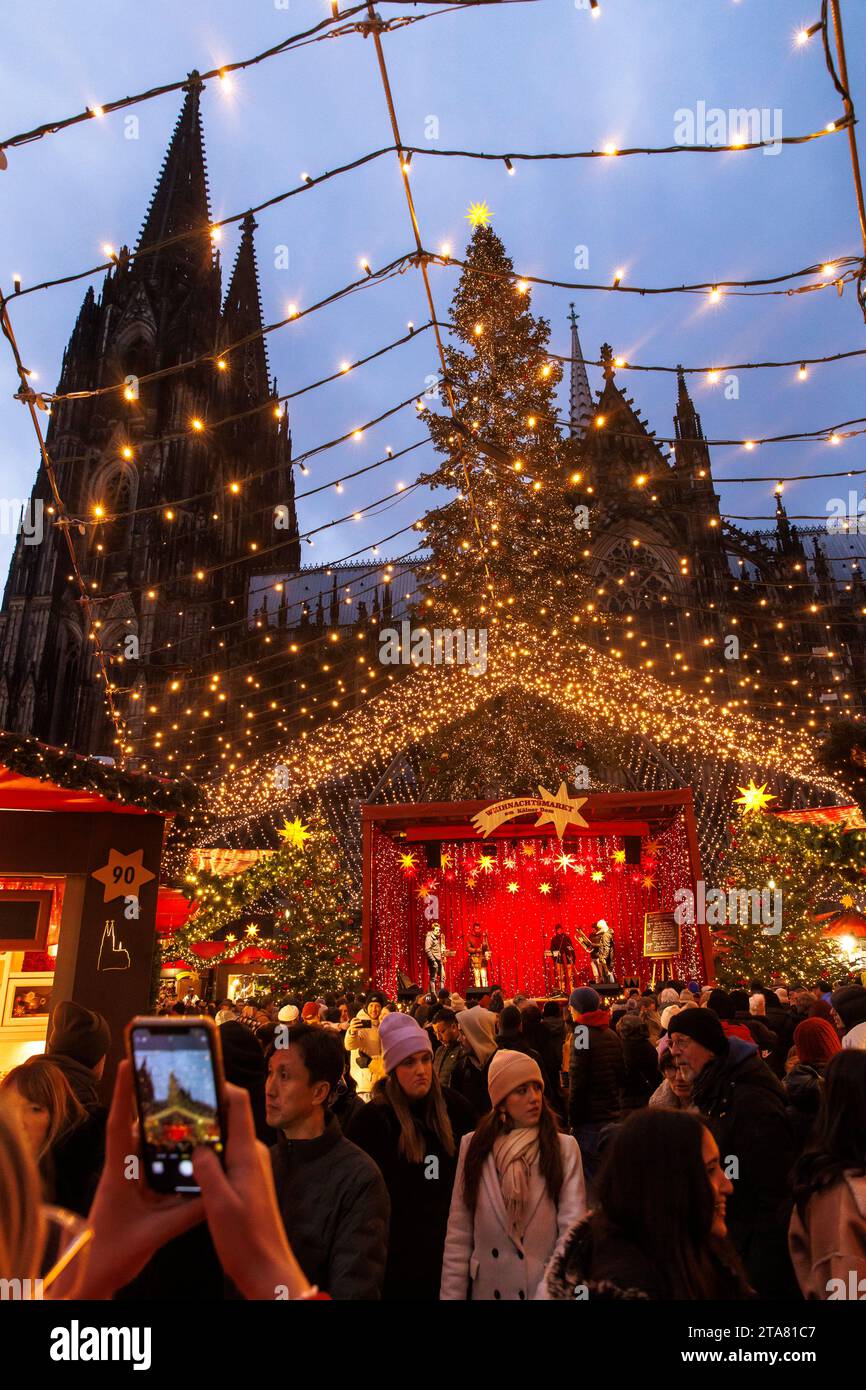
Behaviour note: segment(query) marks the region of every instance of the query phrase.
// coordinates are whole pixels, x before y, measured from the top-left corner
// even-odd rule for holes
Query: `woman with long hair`
[[[389,1248],[382,1296],[384,1300],[427,1301],[438,1300],[443,1249],[459,1142],[476,1124],[471,1106],[451,1088],[442,1086],[433,1070],[433,1052],[429,1035],[410,1015],[397,1013],[383,1017],[379,1030],[385,1076],[375,1087],[370,1101],[350,1122],[346,1135],[373,1158],[383,1174],[391,1201]]]
[[[48,1057],[37,1055],[11,1070],[0,1083],[0,1091],[9,1102],[37,1162],[45,1199],[83,1215],[87,1212],[98,1182],[104,1156],[104,1133],[102,1124],[92,1117],[76,1097],[64,1073]]]
[[[810,1142],[794,1169],[795,1205],[789,1229],[789,1247],[794,1268],[803,1296],[815,1300],[861,1298],[866,1278],[866,1051],[841,1050],[827,1066],[820,1108]]]
[[[633,1113],[618,1129],[604,1159],[596,1184],[594,1210],[567,1233],[550,1263],[539,1296],[548,1299],[580,1299],[724,1300],[748,1298],[752,1294],[727,1235],[725,1203],[733,1188],[721,1167],[718,1147],[710,1131],[695,1114],[649,1106]]]
[[[492,1108],[481,1120],[473,1133],[463,1138],[452,1198],[442,1267],[441,1300],[527,1300],[533,1297],[558,1240],[586,1212],[585,1189],[580,1151],[575,1138],[560,1133],[555,1115],[545,1098],[545,1084],[539,1064],[526,1054],[502,1049],[493,1058],[488,1069],[488,1088]]]

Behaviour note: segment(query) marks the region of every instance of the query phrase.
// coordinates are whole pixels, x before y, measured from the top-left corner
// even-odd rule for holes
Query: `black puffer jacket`
[[[710,1121],[719,1147],[722,1165],[733,1181],[734,1191],[727,1203],[727,1222],[730,1235],[760,1298],[798,1298],[798,1292],[787,1250],[787,1230],[791,1207],[790,1171],[796,1155],[796,1144],[788,1116],[784,1090],[752,1045],[731,1037],[724,1054],[705,1065],[694,1082],[693,1101]]]
[[[625,1078],[622,1047],[619,1037],[610,1029],[608,1011],[597,1010],[579,1016],[572,1039],[569,1078],[568,1121],[573,1132],[583,1125],[610,1123],[618,1118],[620,1110],[620,1094]]]

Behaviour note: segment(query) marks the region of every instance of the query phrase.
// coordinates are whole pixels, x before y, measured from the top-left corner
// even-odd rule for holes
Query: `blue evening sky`
[[[571,0],[542,0],[440,15],[384,38],[403,140],[423,146],[437,119],[440,148],[540,151],[674,143],[675,113],[685,107],[764,107],[788,135],[822,128],[842,111],[817,38],[801,49],[793,44],[796,29],[817,19],[819,0],[605,0],[597,22]],[[775,153],[696,154],[521,165],[511,178],[502,164],[415,157],[411,176],[424,242],[433,250],[447,240],[462,254],[470,202],[485,200],[518,271],[567,280],[606,281],[623,265],[630,283],[656,285],[774,275],[859,249],[847,135]],[[4,12],[0,72],[4,97],[0,138],[97,103],[258,52],[330,13],[326,0],[74,0],[30,0]],[[301,170],[316,174],[392,141],[372,42],[354,34],[280,56],[235,77],[230,94],[213,81],[202,98],[213,216],[236,212],[297,184]],[[80,270],[101,259],[101,243],[135,242],[182,99],[175,93],[10,151],[8,169],[0,174],[0,284],[8,292],[14,271],[27,283]],[[635,362],[694,364],[821,355],[866,346],[863,321],[851,289],[772,298],[645,297],[539,289],[533,307],[551,320],[553,350],[568,353],[568,304],[577,300],[584,351],[594,357],[602,340]],[[396,160],[389,156],[259,214],[257,242],[266,320],[280,319],[291,301],[306,306],[355,278],[361,255],[377,267],[414,247]],[[864,359],[813,369],[801,383],[794,368],[740,374],[738,400],[698,378],[691,387],[708,436],[742,438],[814,429],[864,414]],[[381,347],[428,317],[420,275],[411,270],[270,335],[268,356],[285,392]],[[430,333],[293,404],[291,414],[295,454],[355,427],[417,391],[438,365]],[[835,449],[825,443],[714,450],[714,469],[727,513],[771,513],[773,483],[725,487],[724,477],[866,466],[866,446],[857,438]],[[50,390],[87,283],[81,282],[23,299],[11,307],[24,358]],[[0,499],[27,497],[38,453],[27,414],[11,397],[16,386],[7,345],[0,341]],[[430,444],[345,486],[298,503],[302,531],[390,494],[434,459]],[[318,457],[297,489],[334,478],[423,437],[412,406],[362,438]],[[426,500],[410,492],[379,515],[334,527],[303,549],[306,563],[335,559],[413,522]],[[626,378],[641,412],[661,435],[671,434],[676,378],[637,373]],[[866,6],[842,0],[853,98],[866,110]],[[847,495],[847,480],[789,484],[788,511],[825,513],[828,498]],[[438,316],[445,318],[458,272],[432,268]],[[224,271],[233,263],[238,233],[230,228],[222,243]],[[388,16],[436,8],[407,3],[380,7]],[[0,567],[4,575],[13,537],[0,534]],[[400,536],[383,548],[394,556],[413,546]],[[126,115],[138,117],[138,139],[125,138]],[[578,246],[588,248],[589,268],[574,269]]]

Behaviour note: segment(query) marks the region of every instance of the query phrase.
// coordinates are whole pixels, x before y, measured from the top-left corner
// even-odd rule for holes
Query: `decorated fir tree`
[[[846,831],[843,827],[793,822],[770,813],[744,813],[735,823],[724,886],[727,895],[738,894],[742,904],[713,935],[717,943],[716,972],[723,984],[745,983],[755,977],[768,985],[774,977],[810,985],[824,976],[833,982],[848,977],[858,954],[854,937],[826,934],[842,914],[865,903],[863,868],[865,842],[861,832]],[[781,930],[776,932],[772,893],[781,892]],[[761,893],[765,893],[763,914],[751,907]],[[750,907],[746,910],[746,893],[751,893]]]
[[[360,943],[355,920],[355,894],[350,876],[340,857],[338,840],[324,827],[307,828],[298,820],[284,823],[281,849],[260,858],[250,868],[229,877],[217,876],[201,870],[186,875],[182,888],[198,903],[190,921],[161,943],[163,960],[183,958],[190,964],[197,959],[189,948],[197,942],[218,940],[224,949],[206,959],[209,967],[230,959],[246,945],[279,952],[271,971],[278,990],[296,992],[304,999],[360,982]],[[254,915],[266,925],[259,926],[249,920]]]
[[[421,479],[434,488],[447,488],[457,495],[428,514],[424,523],[432,555],[427,613],[441,623],[488,626],[516,615],[550,629],[579,613],[586,585],[579,573],[580,553],[572,510],[565,491],[573,461],[573,446],[557,426],[555,393],[562,375],[562,365],[549,357],[549,323],[531,313],[531,295],[527,283],[517,280],[501,240],[489,226],[476,226],[450,312],[456,344],[446,345],[447,381],[441,388],[443,413],[425,409],[423,416],[443,463]]]

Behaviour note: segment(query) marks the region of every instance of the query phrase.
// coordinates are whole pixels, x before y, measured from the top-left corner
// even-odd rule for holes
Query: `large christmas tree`
[[[360,984],[359,934],[355,922],[355,897],[349,873],[340,859],[338,840],[325,828],[307,828],[297,820],[284,824],[280,849],[259,859],[250,868],[226,878],[200,870],[186,874],[182,888],[198,905],[187,923],[162,943],[163,960],[184,959],[188,965],[196,962],[196,954],[189,949],[196,943],[217,940],[223,949],[206,957],[208,967],[233,958],[244,947],[257,947],[277,953],[270,970],[277,988],[311,999],[326,991]]]
[[[447,377],[440,394],[447,413],[424,410],[423,416],[443,463],[421,479],[432,487],[456,490],[456,497],[428,514],[424,522],[432,555],[426,615],[445,624],[503,625],[509,616],[518,616],[550,630],[580,614],[586,585],[579,572],[581,544],[585,545],[586,531],[576,532],[574,513],[565,493],[576,454],[573,441],[563,438],[556,421],[555,393],[562,377],[562,365],[549,357],[549,323],[532,314],[529,285],[518,280],[500,239],[489,226],[476,226],[450,311],[455,342],[445,347]]]
[[[743,896],[743,910],[732,912],[716,938],[722,948],[716,956],[716,971],[723,984],[743,983],[755,977],[767,984],[775,977],[789,982],[798,980],[810,986],[823,976],[835,982],[852,974],[852,965],[845,948],[848,941],[853,951],[856,939],[827,934],[827,929],[866,898],[863,890],[866,861],[866,838],[863,831],[812,823],[800,824],[766,812],[742,814],[735,825],[724,887],[727,892],[766,893],[764,914],[754,911]],[[777,932],[771,894],[781,892],[781,930]]]

